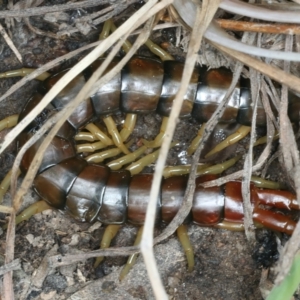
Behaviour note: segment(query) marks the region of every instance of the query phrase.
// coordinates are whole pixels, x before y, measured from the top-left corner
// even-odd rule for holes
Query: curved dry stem
[[[211,22],[205,33],[205,38],[212,43],[216,43],[222,46],[235,50],[249,54],[253,55],[285,60],[296,61],[300,61],[300,54],[295,52],[275,51],[252,46],[246,44],[241,42],[229,35],[228,35],[226,31],[220,28],[216,22]],[[196,3],[191,0],[190,1],[182,0],[174,0],[173,5],[176,11],[175,13],[173,9],[173,11],[178,18],[181,23],[186,27],[192,28],[195,19]],[[298,12],[289,12],[297,15],[297,17],[292,18],[293,20],[297,19],[297,22],[292,23],[297,23],[300,19],[299,17],[300,13]],[[228,6],[228,10],[234,12],[234,6]],[[222,7],[226,1],[222,1],[220,5]],[[243,3],[239,1],[235,1],[242,5]],[[254,6],[248,4],[250,7]],[[257,16],[254,18],[258,18]],[[231,1],[235,2],[234,0]]]
[[[220,4],[220,8],[235,14],[246,16],[257,19],[260,19],[268,21],[288,23],[300,23],[300,12],[298,11],[273,10],[258,6],[244,2],[236,0],[223,0]]]
[[[255,241],[254,226],[253,217],[253,210],[251,202],[250,184],[252,172],[253,156],[253,146],[255,142],[256,134],[256,126],[257,106],[259,97],[260,83],[260,77],[256,78],[257,72],[253,71],[253,69],[250,69],[251,90],[252,102],[254,106],[253,109],[252,123],[249,149],[245,159],[243,171],[242,190],[243,203],[244,219],[244,225],[245,231],[247,238],[250,243],[254,243]]]

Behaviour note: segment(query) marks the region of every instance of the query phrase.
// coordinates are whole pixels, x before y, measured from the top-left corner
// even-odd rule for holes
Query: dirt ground
[[[107,258],[101,266],[94,271],[92,259],[48,271],[45,277],[39,277],[44,258],[59,254],[64,255],[97,249],[103,234],[103,228],[100,223],[90,224],[78,224],[58,211],[46,211],[17,226],[15,248],[15,258],[21,259],[21,269],[14,272],[14,290],[17,299],[155,299],[147,276],[142,257],[140,257],[130,273],[121,283],[118,278],[121,269],[126,260],[124,257]],[[187,270],[185,257],[177,238],[173,236],[155,247],[155,255],[161,277],[170,299],[232,299],[263,299],[259,287],[263,265],[268,268],[277,257],[277,247],[275,234],[263,229],[257,231],[257,244],[250,247],[243,232],[233,232],[211,228],[203,228],[190,224],[188,230],[195,254],[195,269],[190,274]],[[24,60],[23,66],[36,67],[96,39],[101,27],[94,30],[86,37],[63,40],[56,40],[34,34],[21,22],[11,28],[13,39]],[[189,163],[189,158],[182,152],[197,131],[198,126],[193,120],[181,121],[177,131],[177,138],[181,139],[183,146],[171,152],[168,160],[169,164]],[[0,118],[20,112],[28,95],[34,91],[38,83],[32,82],[0,103]],[[155,115],[140,117],[134,135],[152,138],[158,131],[161,117]],[[22,67],[0,36],[0,72]],[[130,246],[133,242],[136,228],[126,224],[113,242],[113,247]],[[0,181],[12,165],[16,151],[16,145],[12,145],[0,158]],[[4,263],[5,243],[5,233],[0,228],[0,266]],[[0,95],[19,79],[11,78],[9,79],[0,79]],[[166,40],[173,43],[174,31],[155,34]],[[32,190],[26,197],[23,207],[38,199]],[[284,181],[284,175],[276,170],[279,180]],[[8,131],[4,130],[0,135],[0,141]],[[10,198],[8,194],[5,198],[5,203],[9,203]],[[248,141],[244,141],[237,148],[242,148]],[[242,168],[241,161],[236,168]],[[164,228],[157,228],[157,234]],[[1,222],[5,221],[2,213]]]

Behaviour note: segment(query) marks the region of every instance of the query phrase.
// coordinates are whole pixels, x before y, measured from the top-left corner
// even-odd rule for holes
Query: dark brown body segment
[[[178,62],[170,61],[164,61],[164,77],[160,99],[157,110],[158,113],[164,116],[168,116],[170,114],[174,99],[176,95],[179,90],[181,84],[184,65]],[[193,107],[196,96],[199,73],[198,69],[194,69],[191,78],[190,83],[186,92],[180,113],[180,117],[190,117]]]
[[[232,73],[228,70],[224,68],[216,69],[206,70],[202,67],[200,74],[199,82],[196,99],[192,115],[194,118],[200,122],[207,122],[215,111],[223,99],[231,83],[232,79]],[[239,82],[233,92],[227,105],[227,107],[221,119],[224,122],[230,122],[228,123],[236,122],[240,104],[240,87]]]
[[[73,184],[76,179],[78,174],[87,166],[87,162],[81,159],[74,157],[75,158],[68,159],[54,166],[49,168],[45,171],[39,174],[34,181],[34,188],[41,198],[48,202],[52,206],[59,209],[65,209],[66,198],[73,185]],[[76,210],[75,214],[78,214]]]
[[[194,195],[194,200],[192,210],[192,214],[193,222],[199,225],[205,226],[214,225],[219,223],[223,220],[224,216],[224,195],[222,189],[218,186],[205,189],[200,185],[205,181],[215,179],[215,176],[206,176],[204,177],[198,177],[196,180],[196,187]]]
[[[78,221],[89,222],[93,222],[97,216],[101,207],[104,193],[109,173],[109,168],[105,166],[97,165],[87,165],[81,172],[77,177],[72,186],[66,198],[66,205],[65,210],[71,215]],[[75,214],[72,212],[76,212]]]
[[[150,197],[150,191],[152,183],[153,178],[153,174],[139,174],[132,177],[129,186],[128,209],[128,221],[133,224],[140,225],[144,223],[148,204]],[[157,210],[155,218],[155,222],[157,223],[160,221],[161,201],[161,192],[157,201]]]
[[[185,192],[187,184],[187,180],[188,180],[187,176],[177,176],[175,177],[171,177],[163,180],[162,185],[162,195],[161,199],[162,205],[161,209],[162,215],[162,221],[167,223],[171,222],[182,205],[183,199]]]
[[[101,116],[105,115],[114,114],[120,111],[121,87],[121,74],[119,73],[111,79],[108,83],[98,89],[96,93],[91,96],[91,99],[96,116]],[[92,73],[102,64],[102,60],[96,60],[91,66],[89,71]],[[118,59],[114,59],[109,65],[104,74],[104,75],[116,66],[119,61]]]
[[[122,71],[121,106],[122,111],[129,113],[145,113],[154,112],[157,107],[161,92],[164,72],[162,62],[154,59],[142,59],[137,57],[131,59]]]
[[[103,197],[102,206],[97,217],[98,220],[106,224],[123,224],[127,221],[127,217],[128,197],[129,184],[131,177],[130,171],[125,170],[119,171],[111,171],[106,186],[105,192]]]

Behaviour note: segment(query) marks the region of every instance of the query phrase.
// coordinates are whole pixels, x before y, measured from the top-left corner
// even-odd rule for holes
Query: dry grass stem
[[[21,269],[20,259],[15,259],[17,260],[13,260],[12,262],[0,267],[0,276],[4,275],[5,273],[10,272],[12,271]]]
[[[220,4],[220,8],[235,14],[240,15],[247,16],[251,18],[264,20],[269,21],[287,23],[300,23],[300,12],[296,11],[280,10],[281,11],[273,10],[237,0],[223,0]]]
[[[0,205],[0,212],[2,213],[9,214],[13,212],[13,208],[12,207],[8,207],[6,206]]]
[[[252,70],[254,69],[250,69],[251,92],[253,107],[252,125],[251,128],[250,143],[248,152],[245,159],[244,166],[244,170],[242,184],[243,207],[244,215],[244,221],[245,233],[248,240],[253,245],[255,241],[254,224],[252,216],[253,216],[253,210],[251,202],[251,198],[250,183],[252,174],[253,156],[253,146],[255,142],[256,138],[256,124],[257,108],[259,96],[260,84],[260,76],[257,77],[258,73]]]
[[[216,21],[218,25],[222,27],[224,29],[235,31],[252,32],[262,33],[275,34],[288,34],[292,35],[296,34],[300,34],[300,25],[288,24],[274,24],[260,23],[243,21],[237,20],[217,19]]]
[[[23,62],[22,57],[18,50],[15,46],[13,42],[6,32],[2,25],[0,23],[0,32],[2,36],[8,45],[15,54],[18,59],[21,63]]]
[[[37,7],[30,8],[17,10],[12,10],[0,11],[0,18],[21,18],[33,16],[39,16],[48,13],[65,11],[66,10],[70,10],[84,8],[97,6],[99,5],[110,4],[110,0],[87,0],[89,1],[84,1],[76,2],[66,4],[49,6]]]

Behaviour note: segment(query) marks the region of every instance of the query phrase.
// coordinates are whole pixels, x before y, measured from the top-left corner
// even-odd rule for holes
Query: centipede
[[[153,174],[137,174],[136,167],[140,167],[139,163],[120,170],[110,170],[109,166],[113,168],[120,163],[108,163],[108,166],[92,163],[99,160],[97,154],[85,158],[77,154],[74,139],[84,139],[92,134],[85,132],[77,133],[84,126],[88,127],[95,136],[98,132],[90,122],[98,118],[109,119],[111,115],[121,112],[132,115],[156,112],[164,117],[168,116],[175,96],[179,87],[184,64],[174,61],[162,62],[156,59],[136,56],[132,58],[119,74],[83,103],[70,117],[52,141],[46,152],[33,186],[36,193],[52,207],[65,212],[80,222],[93,222],[97,220],[105,224],[121,225],[127,222],[137,225],[143,224],[145,217]],[[229,182],[223,187],[204,188],[200,185],[206,177],[197,177],[196,188],[192,209],[187,220],[191,221],[201,226],[213,226],[235,230],[242,227],[243,211],[240,182]],[[181,112],[182,118],[192,118],[202,123],[208,120],[225,93],[231,81],[232,73],[225,68],[208,70],[203,68],[195,68]],[[294,219],[280,212],[262,208],[262,206],[288,210],[299,210],[295,197],[291,192],[257,188],[253,185],[251,189],[251,200],[253,204],[253,218],[256,223],[280,232],[291,234],[296,224]],[[156,223],[169,223],[176,214],[182,203],[187,183],[187,177],[183,175],[163,179],[157,206]],[[252,112],[251,107],[249,83],[246,79],[241,78],[220,121],[227,123],[237,122],[243,125],[250,125]],[[80,74],[51,102],[51,107],[45,110],[59,110],[72,100],[93,70],[104,61],[100,59]],[[29,99],[20,115],[19,120],[22,120],[43,96],[43,92],[49,89],[67,71],[62,71],[52,75],[43,82],[38,92]],[[26,172],[38,148],[40,142],[36,142],[25,154],[21,164],[21,172]],[[19,136],[19,145],[24,144],[41,121],[40,116]],[[127,124],[125,135],[115,138],[118,151],[130,155],[129,151],[123,143],[131,133]],[[263,110],[259,110],[259,125],[264,126],[266,117]],[[291,102],[291,120],[297,115]],[[98,138],[108,147],[114,142]],[[119,60],[115,59],[108,68],[112,68]],[[108,129],[110,133],[115,131]],[[151,147],[157,147],[150,143]]]
[[[147,202],[145,198],[149,191],[153,175],[135,175],[131,178],[132,173],[130,169],[118,171],[109,171],[109,167],[87,164],[94,159],[85,160],[76,154],[76,149],[74,145],[74,137],[79,128],[89,123],[93,119],[114,114],[120,111],[131,114],[143,114],[155,111],[164,116],[168,116],[172,102],[179,87],[183,69],[183,64],[175,61],[167,61],[163,63],[156,59],[141,57],[133,57],[125,67],[122,72],[79,107],[66,122],[52,142],[45,155],[34,184],[35,191],[53,207],[67,211],[77,220],[83,222],[91,222],[97,218],[106,224],[123,224],[128,219],[131,223],[139,224],[143,223]],[[202,68],[195,69],[190,86],[185,96],[184,106],[181,111],[181,117],[192,117],[202,123],[208,120],[223,96],[230,83],[232,74],[228,70],[222,69],[208,71]],[[231,98],[221,121],[226,122],[238,122],[249,125],[251,113],[250,96],[248,81],[242,79],[240,84]],[[202,209],[195,197],[195,206],[192,210],[193,220],[198,224],[214,225],[221,222],[224,208],[230,210],[230,204],[225,204],[224,200],[217,201],[216,211],[206,203]],[[186,180],[175,177],[171,177],[163,182],[161,196],[157,205],[163,213],[168,207],[172,207],[172,203],[167,203],[167,199],[177,198],[174,207],[178,207],[180,202],[180,196],[185,188]],[[60,109],[69,102],[83,85],[90,70],[85,70],[84,74],[77,76],[52,102],[54,109]],[[21,121],[35,104],[42,98],[42,94],[36,93],[27,103],[20,115]],[[36,144],[25,155],[21,165],[22,171],[26,172],[39,143]],[[44,82],[42,88],[46,90],[54,84],[66,71],[53,75]],[[19,139],[20,144],[23,144],[32,129],[38,125],[39,119],[29,126]],[[94,186],[91,190],[91,194],[86,198],[79,191],[85,192],[84,185]],[[202,211],[206,206],[210,208],[202,213],[209,219],[202,222],[201,214],[197,217],[196,210]],[[172,188],[178,191],[178,196],[165,196],[164,194],[172,193]],[[162,220],[170,221],[173,217],[166,217],[162,212]],[[98,67],[102,60],[98,60],[90,69]],[[119,186],[119,195],[112,196],[117,186]],[[264,115],[258,118],[261,126],[265,119]],[[222,194],[220,189],[215,195]],[[144,195],[138,200],[139,193]],[[120,149],[127,153],[127,148]],[[292,199],[291,195],[287,194],[287,198]],[[211,217],[208,210],[213,210]],[[140,190],[138,182],[143,186]],[[115,66],[116,60],[110,67]],[[278,225],[278,229],[283,226]]]
[[[128,222],[138,226],[144,223],[153,174],[136,174],[134,168],[140,168],[139,164],[119,170],[114,169],[124,166],[119,159],[104,165],[97,163],[104,158],[96,153],[90,156],[84,156],[79,153],[115,145],[117,151],[108,150],[114,156],[123,154],[130,155],[130,142],[126,144],[134,126],[135,115],[156,113],[163,117],[168,117],[182,77],[184,64],[176,61],[162,61],[152,58],[135,56],[126,65],[118,75],[82,103],[65,123],[52,141],[46,152],[33,186],[37,194],[51,206],[71,216],[78,222],[91,222],[99,221],[108,225],[121,225]],[[243,208],[240,181],[228,182],[224,187],[202,188],[202,182],[215,178],[214,174],[197,177],[193,206],[185,223],[192,222],[197,225],[235,230],[241,230],[243,226]],[[201,124],[208,121],[223,98],[231,82],[232,72],[226,68],[210,69],[203,67],[195,67],[180,114],[180,118],[193,119]],[[300,210],[295,195],[287,191],[262,188],[251,185],[251,201],[253,205],[253,219],[258,226],[263,226],[272,230],[288,234],[293,232],[297,221],[288,212]],[[174,217],[182,204],[184,192],[187,186],[187,175],[180,175],[163,179],[157,204],[156,224],[169,223]],[[249,80],[241,77],[228,103],[226,110],[220,118],[221,123],[236,123],[246,128],[250,126],[253,112]],[[27,127],[17,140],[21,147],[41,124],[41,119],[46,118],[49,111],[56,111],[61,109],[72,100],[94,71],[103,62],[99,59],[76,77],[53,101],[43,114]],[[18,119],[20,122],[42,98],[44,93],[52,87],[67,71],[65,70],[50,76],[42,83],[33,97],[28,100]],[[292,122],[299,122],[299,98],[295,95],[290,93],[289,106],[289,116]],[[26,152],[21,164],[23,174],[27,171],[39,146],[40,140]],[[119,136],[109,117],[120,113],[129,115]],[[92,123],[100,117],[108,127],[109,138],[100,136],[98,129]],[[266,116],[262,103],[258,109],[257,126],[266,126]],[[159,148],[159,138],[152,142],[143,141],[145,148]],[[93,141],[98,140],[97,146],[91,144],[79,144],[74,141]],[[119,62],[117,57],[109,66],[107,72]],[[188,257],[189,269],[193,267],[192,258]],[[89,132],[81,130],[88,127]],[[193,148],[188,153],[193,154]],[[125,159],[125,165],[130,163]],[[185,245],[185,249],[191,246]]]

